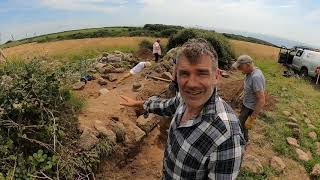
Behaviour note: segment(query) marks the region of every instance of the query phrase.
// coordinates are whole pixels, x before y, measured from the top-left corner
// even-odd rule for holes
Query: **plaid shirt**
[[[186,108],[185,104],[179,93],[174,99],[162,100],[155,96],[148,99],[144,104],[144,109],[149,112],[164,116],[173,116],[170,126],[167,143],[164,154],[163,169],[163,177],[165,180],[174,179],[201,179],[224,180],[235,179],[238,175],[241,163],[245,141],[241,132],[238,119],[230,106],[218,96],[216,90],[203,108],[199,116],[180,125],[181,118]]]

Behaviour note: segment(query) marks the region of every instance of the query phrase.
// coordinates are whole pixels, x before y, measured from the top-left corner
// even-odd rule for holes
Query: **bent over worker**
[[[168,180],[174,179],[191,180],[189,179],[198,180],[208,179],[221,180],[230,180],[235,179],[238,175],[243,153],[243,149],[245,145],[245,141],[242,135],[239,122],[235,113],[229,105],[219,96],[216,88],[218,75],[217,73],[218,63],[218,58],[217,54],[211,45],[203,39],[191,39],[183,45],[177,56],[177,80],[180,91],[174,98],[163,100],[154,96],[145,101],[138,101],[128,97],[122,96],[125,101],[122,105],[129,106],[143,107],[145,111],[163,116],[173,116],[169,129],[167,144],[164,152],[163,169],[163,179]]]
[[[117,83],[119,84],[124,80],[133,75],[135,75],[141,72],[141,70],[142,72],[144,68],[149,67],[152,65],[150,62],[140,62],[132,68],[129,72],[130,73],[126,73]]]

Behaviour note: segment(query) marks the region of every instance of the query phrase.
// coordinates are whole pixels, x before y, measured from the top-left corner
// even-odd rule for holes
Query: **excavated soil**
[[[165,96],[164,90],[167,88],[167,83],[159,81],[147,80],[141,77],[131,77],[117,87],[111,83],[104,87],[111,91],[106,95],[99,96],[98,91],[102,86],[98,85],[96,81],[90,81],[83,90],[78,93],[88,99],[87,108],[81,114],[79,118],[80,122],[79,126],[81,130],[87,127],[92,128],[94,120],[98,119],[104,122],[106,126],[110,127],[114,126],[111,116],[115,116],[119,117],[119,121],[124,124],[127,134],[127,143],[116,145],[114,154],[109,158],[101,162],[95,179],[140,180],[156,180],[161,179],[162,171],[162,167],[163,153],[167,137],[167,131],[171,118],[160,121],[159,125],[150,132],[141,142],[135,142],[132,137],[134,137],[135,121],[138,115],[143,114],[138,110],[133,108],[123,107],[119,103],[123,101],[118,95],[126,95],[138,99],[145,99],[153,95],[158,95]],[[264,164],[268,164],[269,160],[275,155],[270,144],[261,142],[268,142],[268,138],[264,135],[267,128],[265,123],[260,120],[253,130],[250,131],[251,143],[248,148],[246,153],[256,156]],[[241,102],[238,98],[243,87],[243,81],[239,79],[237,74],[231,73],[231,78],[222,78],[219,88],[219,92],[220,96],[233,106],[238,113]],[[272,179],[308,179],[308,176],[303,167],[291,159],[283,158],[288,167],[286,171],[281,175],[276,177],[272,177]],[[267,92],[267,110],[272,110],[276,101],[277,100]],[[143,91],[138,92],[133,92],[131,88],[134,81],[138,81],[144,85]],[[119,78],[122,75],[118,74]]]
[[[219,95],[234,108],[237,109],[241,109],[242,103],[242,99],[240,96],[243,90],[243,80],[230,80],[227,78],[223,78],[220,84],[219,85]],[[273,111],[276,101],[276,98],[273,96],[268,92],[266,92],[266,103],[264,109],[264,110],[269,111]]]
[[[134,53],[133,56],[139,58],[147,60],[152,60],[154,57],[152,51],[148,49],[140,49]]]

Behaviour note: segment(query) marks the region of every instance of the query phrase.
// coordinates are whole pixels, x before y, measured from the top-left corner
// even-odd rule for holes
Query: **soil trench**
[[[135,143],[136,147],[135,150],[128,146],[116,145],[115,154],[107,160],[102,162],[95,177],[102,180],[106,179],[127,180],[157,180],[161,179],[162,175],[163,155],[167,137],[167,130],[171,119],[162,119],[158,125],[139,143]],[[263,134],[266,126],[264,122],[258,122],[257,127],[250,131],[251,143],[246,153],[257,156],[263,164],[268,164],[268,162],[275,154],[272,149],[267,143],[261,145],[261,141],[267,141],[266,137]],[[240,97],[243,81],[238,78],[239,77],[236,73],[229,78],[223,78],[219,86],[219,95],[234,108],[237,113],[239,113],[241,105],[241,97]],[[145,86],[144,90],[138,93],[131,93],[131,85],[134,79],[128,79],[124,84],[111,91],[122,91],[116,94],[129,94],[130,96],[134,96],[138,99],[145,99],[150,96],[161,92],[165,89],[167,84],[165,83],[141,79],[140,80]],[[280,179],[284,178],[293,179],[297,179],[297,177],[304,177],[308,178],[308,176],[302,167],[296,162],[289,159],[285,159],[286,164],[291,167],[279,177],[272,177],[272,179]],[[275,98],[269,94],[267,96],[267,110],[272,111],[275,102]],[[130,118],[130,123],[123,122],[126,126],[134,123],[134,118]],[[131,108],[121,108],[122,113],[121,118],[124,112]],[[86,114],[85,119],[90,120],[90,115]],[[299,175],[291,172],[298,171]],[[99,101],[101,105],[101,100],[91,100],[94,101]],[[96,111],[93,116],[96,116],[98,112]],[[120,101],[120,99],[114,99],[114,101]],[[105,105],[104,103],[104,108],[110,108]]]

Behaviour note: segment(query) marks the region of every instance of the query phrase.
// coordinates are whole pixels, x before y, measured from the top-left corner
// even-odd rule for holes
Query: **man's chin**
[[[192,100],[189,99],[185,101],[187,106],[190,108],[196,108],[200,107],[205,103],[200,103],[203,101],[199,99],[201,98],[198,99],[190,99]]]

